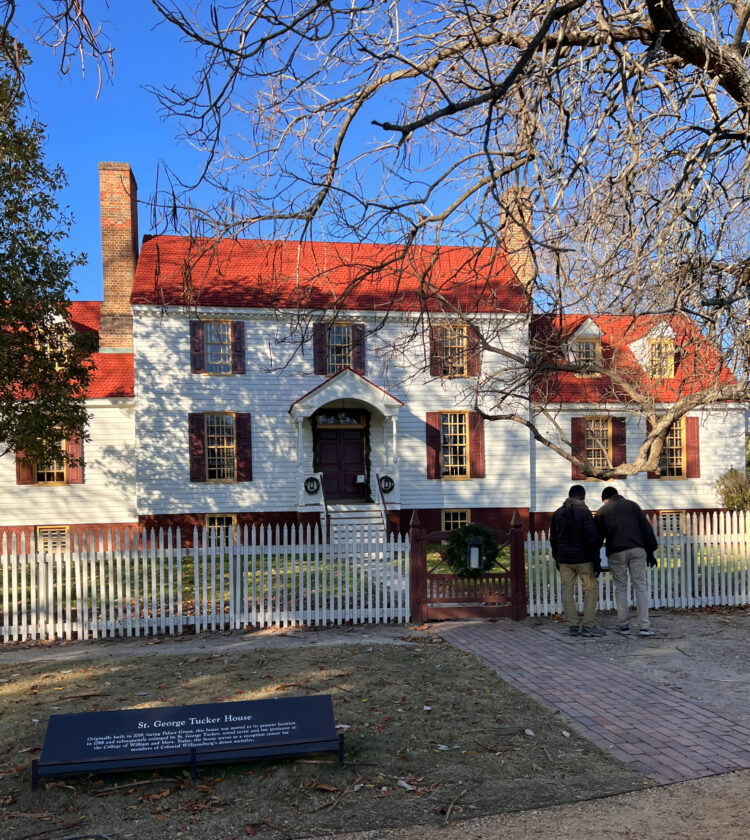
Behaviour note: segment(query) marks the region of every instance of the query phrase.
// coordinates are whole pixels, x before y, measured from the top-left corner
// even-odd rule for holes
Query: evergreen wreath
[[[453,530],[447,540],[445,558],[448,565],[455,574],[468,577],[476,577],[490,570],[496,562],[498,551],[498,545],[492,531],[485,526],[475,523],[469,523]],[[469,569],[467,565],[467,537],[478,537],[483,540],[481,569]]]

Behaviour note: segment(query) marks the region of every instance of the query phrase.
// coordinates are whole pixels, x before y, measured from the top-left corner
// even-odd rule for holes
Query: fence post
[[[523,524],[519,513],[516,508],[510,523],[510,551],[511,573],[511,596],[513,608],[513,619],[519,620],[527,616],[527,603],[525,557],[523,538]]]
[[[421,525],[416,509],[412,516],[410,524],[410,604],[411,620],[416,623],[422,623],[424,619],[424,609],[426,598],[426,547],[424,538],[425,532]]]

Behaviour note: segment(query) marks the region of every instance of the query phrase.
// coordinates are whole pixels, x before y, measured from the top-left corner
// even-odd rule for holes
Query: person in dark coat
[[[606,631],[594,625],[597,605],[597,583],[599,540],[592,514],[585,502],[585,488],[579,484],[570,488],[568,497],[560,508],[555,511],[552,517],[550,532],[550,541],[552,553],[561,576],[562,597],[565,616],[571,636],[597,637],[605,635]],[[581,580],[583,588],[584,606],[582,626],[579,627],[579,618],[574,595],[574,590],[577,578]]]
[[[599,536],[604,542],[610,570],[614,581],[617,616],[616,632],[621,635],[629,635],[629,595],[628,574],[635,590],[637,618],[640,636],[653,636],[654,632],[650,627],[648,604],[649,596],[647,565],[656,565],[654,554],[658,546],[658,541],[648,520],[638,504],[621,496],[615,488],[610,486],[602,491],[603,506],[596,513],[596,523]]]

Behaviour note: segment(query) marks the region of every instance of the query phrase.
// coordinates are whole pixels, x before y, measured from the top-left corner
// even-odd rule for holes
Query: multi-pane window
[[[684,477],[686,461],[685,456],[685,428],[684,417],[674,423],[666,437],[660,457],[659,469],[661,477]]]
[[[586,458],[594,468],[606,468],[612,466],[611,451],[611,431],[609,418],[603,417],[586,418],[585,425],[585,438],[584,442]]]
[[[675,349],[673,339],[665,338],[667,339],[651,339],[649,342],[649,374],[655,378],[670,378],[674,376],[674,361]]]
[[[55,460],[43,464],[39,462],[36,466],[36,483],[41,484],[62,484],[66,483],[66,469],[64,461],[59,461]],[[65,450],[65,443],[60,443],[61,449]]]
[[[206,537],[208,545],[223,546],[228,546],[230,541],[230,533],[236,537],[236,516],[232,515],[212,514],[207,514],[205,518]]]
[[[462,526],[469,524],[470,520],[470,514],[469,510],[442,510],[442,531],[451,531]]]
[[[441,467],[443,477],[469,477],[469,444],[467,414],[462,412],[441,413]]]
[[[214,322],[204,322],[204,346],[205,370],[209,373],[231,373],[232,369],[231,346],[231,323],[218,321]]]
[[[37,551],[44,553],[48,553],[53,554],[58,552],[63,553],[67,551],[68,545],[68,537],[69,529],[67,526],[59,527],[43,527],[39,526],[36,531],[37,545]]]
[[[576,339],[573,345],[573,355],[576,363],[582,365],[591,365],[599,362],[601,354],[601,347],[598,339]]]
[[[236,477],[236,452],[235,419],[232,414],[204,414],[205,428],[206,468],[206,481],[234,481]]]
[[[328,375],[336,373],[347,367],[352,367],[352,325],[340,324],[333,324],[327,328],[327,371]]]
[[[441,327],[442,356],[442,375],[446,377],[459,377],[467,375],[467,334],[465,325],[452,325]]]

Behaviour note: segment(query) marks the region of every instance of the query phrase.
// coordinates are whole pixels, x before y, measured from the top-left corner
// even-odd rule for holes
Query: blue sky
[[[103,24],[115,49],[113,80],[104,83],[97,100],[98,76],[94,64],[88,64],[82,77],[80,62],[73,62],[67,76],[59,76],[57,59],[50,50],[35,45],[30,35],[19,34],[32,55],[33,63],[27,74],[28,99],[33,115],[46,126],[46,155],[48,164],[60,163],[67,174],[69,185],[59,196],[60,204],[70,208],[75,219],[67,249],[88,254],[88,265],[74,270],[72,277],[78,290],[72,297],[79,299],[102,299],[98,163],[104,159],[131,163],[139,188],[139,237],[152,229],[147,203],[154,190],[159,163],[166,160],[174,170],[187,177],[198,170],[200,158],[186,143],[176,140],[181,127],[174,121],[162,121],[155,96],[143,88],[149,84],[157,86],[189,78],[193,65],[193,49],[178,42],[176,32],[164,25],[155,27],[156,15],[146,0],[114,1],[110,6]],[[33,17],[22,22],[34,29]],[[32,4],[25,4],[26,14],[34,10]]]

